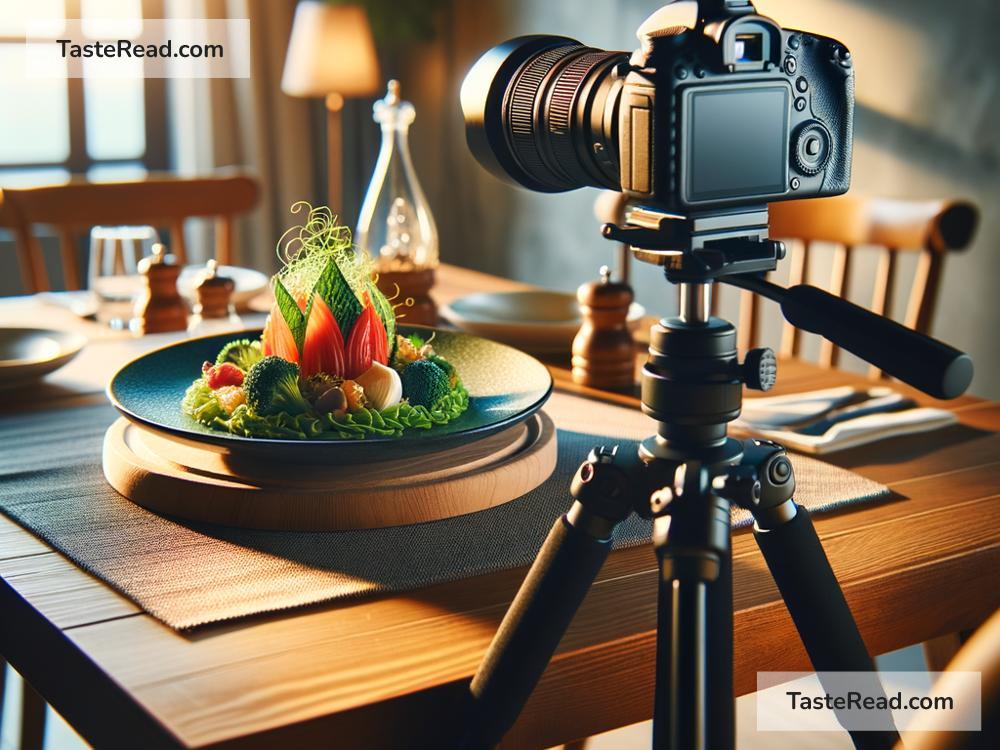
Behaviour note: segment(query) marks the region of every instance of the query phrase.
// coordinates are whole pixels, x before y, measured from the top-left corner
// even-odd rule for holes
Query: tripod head
[[[712,281],[719,281],[751,291],[779,303],[783,317],[794,326],[818,334],[895,377],[936,398],[949,399],[962,395],[972,381],[973,369],[971,357],[955,348],[805,283],[787,289],[769,282],[764,278],[786,254],[783,243],[767,238],[767,205],[751,208],[741,207],[732,211],[682,217],[639,207],[628,210],[624,227],[606,223],[602,228],[603,237],[630,245],[636,259],[663,267],[667,281],[681,286],[682,318],[689,325],[711,325],[707,312]]]

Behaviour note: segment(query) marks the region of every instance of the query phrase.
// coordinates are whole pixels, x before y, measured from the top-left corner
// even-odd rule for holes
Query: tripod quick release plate
[[[729,213],[682,217],[634,206],[628,211],[625,225],[605,224],[602,228],[603,237],[628,245],[638,260],[663,267],[668,280],[675,283],[690,282],[706,282],[728,275],[765,273],[775,269],[778,262],[785,257],[785,246],[781,242],[768,239],[768,215],[766,207]]]

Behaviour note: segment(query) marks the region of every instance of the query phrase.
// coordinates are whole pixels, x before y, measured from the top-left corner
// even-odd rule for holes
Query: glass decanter
[[[435,268],[438,264],[439,251],[437,229],[413,167],[408,144],[409,128],[415,118],[415,110],[412,104],[401,99],[399,81],[389,80],[386,97],[373,104],[373,119],[381,126],[382,140],[373,175],[362,205],[354,241],[359,247],[371,253],[380,272],[393,272]]]
[[[382,141],[371,182],[365,195],[355,236],[356,245],[374,256],[377,285],[388,298],[399,301],[398,315],[410,324],[436,325],[437,309],[429,293],[434,283],[434,269],[438,266],[439,254],[437,229],[414,169],[410,155],[408,141],[409,128],[415,118],[415,110],[412,104],[401,99],[399,81],[390,80],[385,97],[373,105],[373,119],[381,125]]]

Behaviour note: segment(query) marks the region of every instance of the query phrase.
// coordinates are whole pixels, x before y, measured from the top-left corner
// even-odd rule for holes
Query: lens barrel
[[[512,39],[486,52],[471,69],[462,86],[461,98],[469,146],[478,161],[497,176],[512,180],[534,191],[559,192],[586,186],[620,189],[617,134],[617,114],[622,82],[612,73],[616,65],[627,60],[627,53],[591,49],[570,38],[551,36],[527,36]]]

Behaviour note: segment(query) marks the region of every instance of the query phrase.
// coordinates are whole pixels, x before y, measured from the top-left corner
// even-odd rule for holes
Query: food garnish
[[[231,342],[222,348],[216,359],[215,364],[221,364],[231,362],[245,372],[257,362],[265,356],[260,341],[251,341],[247,339],[242,339]]]
[[[272,355],[266,357],[252,367],[246,376],[245,387],[248,405],[257,413],[265,415],[283,412],[295,414],[311,410],[311,405],[302,394],[299,385],[299,366],[280,357]]]
[[[231,362],[224,362],[220,364],[213,365],[206,361],[203,365],[203,377],[210,388],[214,390],[227,386],[239,386],[243,384],[245,377],[244,371]]]
[[[374,362],[366,372],[356,378],[356,383],[363,388],[365,394],[373,408],[380,410],[393,406],[401,401],[403,396],[403,389],[400,376],[395,370],[379,362]]]
[[[427,429],[450,422],[467,410],[469,397],[454,366],[434,351],[430,338],[397,335],[396,306],[375,286],[371,258],[353,248],[347,228],[337,224],[329,209],[299,204],[293,205],[293,213],[308,209],[304,225],[290,229],[279,243],[279,255],[285,267],[271,279],[275,300],[260,341],[241,339],[226,344],[213,362],[204,363],[202,376],[193,382],[182,402],[182,411],[205,426],[242,436],[293,439],[398,436],[408,429]]]
[[[433,408],[441,399],[446,397],[451,391],[448,374],[437,365],[429,360],[418,360],[408,365],[403,371],[401,377],[403,389],[412,404]]]
[[[246,403],[246,392],[242,387],[231,385],[219,388],[214,391],[214,396],[222,408],[228,415],[232,415],[236,408],[241,405]]]

